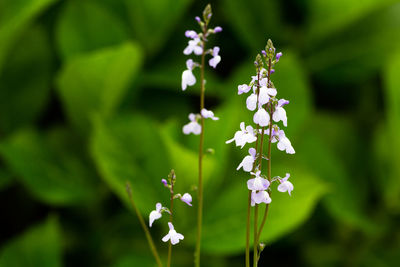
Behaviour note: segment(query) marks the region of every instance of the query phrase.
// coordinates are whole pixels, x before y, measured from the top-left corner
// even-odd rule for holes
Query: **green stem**
[[[257,267],[258,263],[258,243],[256,242],[257,238],[258,220],[258,206],[256,203],[254,213],[254,235],[253,252],[253,267]]]
[[[170,193],[171,191],[170,204],[170,221],[172,224],[173,218],[173,202],[174,198],[173,191],[174,182],[174,178],[172,176],[171,182],[171,186]],[[173,243],[169,242],[168,252],[168,256],[167,267],[169,267],[171,266],[172,250],[172,244]]]
[[[268,177],[270,183],[272,178],[271,173],[271,153],[272,133],[272,122],[270,119],[269,127],[269,131],[268,150]],[[257,237],[257,241],[258,243],[267,217],[269,209],[269,204],[266,204],[266,206],[264,214]],[[268,66],[268,80],[267,85],[269,86],[270,81],[270,77],[272,65],[271,59],[269,59]],[[269,105],[269,110],[266,111],[269,112],[270,118],[272,119],[273,112],[273,108],[272,105]]]
[[[162,264],[156,248],[148,228],[144,221],[144,220],[141,214],[137,208],[133,200],[131,186],[129,182],[126,183],[126,188],[130,201],[131,204],[135,212],[144,231],[150,248],[158,266],[161,267],[162,267]]]
[[[201,242],[202,224],[203,202],[203,174],[202,170],[203,164],[203,157],[204,135],[204,118],[201,116],[200,122],[201,126],[200,140],[199,147],[199,152],[198,167],[199,165],[198,173],[199,171],[198,180],[198,203],[197,226],[197,239],[195,251],[195,266],[200,267],[200,256]],[[203,50],[201,58],[200,75],[201,84],[200,105],[200,113],[204,106],[205,83],[204,79],[205,57],[205,39],[202,45]],[[203,29],[203,35],[204,37],[207,31],[206,26]]]

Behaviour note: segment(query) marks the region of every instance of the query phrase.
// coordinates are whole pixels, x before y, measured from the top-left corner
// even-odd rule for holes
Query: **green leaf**
[[[282,27],[282,22],[279,10],[279,1],[259,1],[255,0],[239,1],[223,0],[223,11],[228,22],[232,25],[233,29],[241,42],[249,48],[249,51],[259,51],[265,48],[267,38],[270,38],[275,41],[280,38],[285,38],[284,34],[288,31],[279,31]]]
[[[309,70],[317,76],[319,80],[326,81],[332,84],[340,84],[344,81],[348,84],[351,82],[356,82],[367,79],[379,70],[392,55],[392,51],[397,47],[400,40],[400,36],[398,33],[400,30],[400,16],[398,16],[400,9],[400,2],[381,10],[378,10],[349,27],[338,35],[331,36],[329,40],[321,44],[316,48],[313,46],[308,46],[309,49],[307,53],[309,55],[305,60],[305,64]],[[312,41],[307,42],[312,44]]]
[[[384,79],[385,85],[384,98],[386,111],[385,112],[385,124],[378,128],[375,134],[375,139],[377,155],[376,162],[378,165],[380,177],[384,177],[384,181],[380,181],[379,184],[384,194],[384,200],[391,211],[398,212],[400,211],[400,206],[399,202],[400,194],[400,182],[398,178],[400,174],[400,166],[397,161],[400,157],[400,141],[398,137],[400,130],[400,91],[399,93],[400,79],[398,73],[400,66],[400,49],[393,53],[393,55],[384,70]]]
[[[9,138],[0,143],[0,153],[11,171],[15,174],[15,178],[20,182],[25,185],[30,192],[40,200],[53,205],[73,205],[88,201],[94,197],[93,188],[90,182],[93,176],[93,174],[79,155],[79,147],[74,148],[74,138],[72,134],[62,129],[54,129],[42,136],[32,130],[25,130],[16,133]]]
[[[5,60],[8,54],[10,49],[15,45],[17,40],[20,35],[33,20],[41,13],[52,4],[57,0],[18,0],[12,1],[4,0],[0,0],[0,73],[2,72],[4,60]]]
[[[50,217],[47,221],[30,229],[22,235],[6,243],[0,252],[0,267],[18,267],[22,266],[29,267],[34,267],[38,266],[45,267],[58,267],[62,266],[61,236],[58,223],[56,219]]]
[[[126,27],[118,18],[114,16],[97,2],[83,1],[69,1],[65,6],[62,12],[58,18],[56,33],[57,41],[61,55],[65,58],[69,58],[83,53],[110,46],[114,46],[128,40],[128,36]]]
[[[245,181],[239,175],[231,176],[231,185],[224,189],[215,201],[212,206],[209,206],[204,216],[202,247],[206,252],[214,254],[219,253],[225,254],[232,253],[237,253],[243,250],[245,246],[246,221],[248,192]],[[276,190],[276,185],[273,185],[272,201],[261,239],[265,242],[270,243],[293,231],[303,223],[310,216],[315,205],[321,197],[327,190],[327,185],[309,172],[303,171],[299,168],[291,168],[291,179],[295,189],[294,190],[291,197],[286,193],[281,193]],[[260,205],[259,222],[260,222],[266,205]],[[272,167],[280,171],[287,170],[287,167],[276,166]]]
[[[151,54],[153,54],[162,47],[168,36],[172,31],[182,15],[184,15],[187,8],[191,0],[154,0],[138,1],[124,0],[131,24],[134,35],[146,49]]]
[[[8,133],[20,127],[33,122],[38,116],[44,108],[47,102],[50,91],[51,75],[51,58],[49,41],[42,27],[36,26],[27,31],[9,54],[6,61],[7,66],[0,75],[0,132]]]
[[[103,179],[110,188],[125,204],[130,206],[126,189],[126,182],[129,181],[132,185],[133,197],[138,208],[142,211],[147,213],[155,208],[155,203],[168,199],[169,191],[162,186],[161,179],[166,178],[170,171],[173,167],[170,163],[166,149],[159,134],[159,130],[155,123],[145,116],[136,115],[130,116],[118,116],[115,120],[103,121],[97,117],[94,121],[94,128],[91,145],[91,152],[100,174]]]
[[[329,36],[329,35],[338,31],[356,21],[371,12],[378,9],[389,5],[396,2],[396,0],[382,0],[378,1],[374,0],[365,0],[361,1],[357,0],[337,0],[333,1],[317,0],[309,0],[308,32],[308,34],[311,38],[312,42],[318,39]]]
[[[92,113],[97,113],[102,117],[108,117],[117,109],[121,101],[128,89],[132,78],[138,73],[142,59],[141,49],[135,43],[126,43],[119,46],[100,50],[80,56],[74,58],[65,65],[58,77],[58,90],[65,110],[72,124],[82,131],[87,131],[90,125],[89,120]]]

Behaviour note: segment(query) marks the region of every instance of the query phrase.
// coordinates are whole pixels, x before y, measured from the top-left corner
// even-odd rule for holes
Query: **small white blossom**
[[[270,118],[269,114],[267,113],[265,109],[261,108],[259,108],[257,112],[254,114],[253,119],[254,123],[255,123],[263,127],[267,126],[269,124]]]
[[[243,85],[239,85],[238,88],[238,95],[240,95],[244,93],[248,93],[251,89],[251,87],[250,86],[246,84],[241,84]]]
[[[250,173],[256,176],[254,177],[256,178],[249,179],[247,182],[247,186],[249,190],[253,190],[260,191],[265,190],[269,187],[270,183],[267,179],[260,177],[261,171],[257,171],[256,173]]]
[[[250,148],[249,151],[249,155],[244,158],[237,168],[238,171],[241,168],[243,168],[244,171],[249,172],[253,169],[253,165],[256,158],[256,151],[254,148]]]
[[[259,105],[261,106],[269,102],[271,96],[276,96],[277,92],[275,88],[267,88],[266,86],[262,86],[260,89],[259,96]]]
[[[255,204],[259,204],[264,203],[268,204],[271,203],[272,200],[269,195],[268,192],[264,191],[258,191],[253,190],[251,194],[251,206],[255,206]]]
[[[150,215],[149,216],[149,226],[151,227],[154,221],[162,217],[161,210],[162,210],[162,206],[161,203],[157,203],[156,206],[156,210],[151,211]]]
[[[191,201],[192,203],[192,197],[189,193],[185,193],[180,199],[182,201],[186,203],[187,205],[192,206]]]
[[[201,125],[197,122],[196,117],[196,115],[190,112],[189,117],[190,122],[187,124],[183,126],[183,133],[187,135],[191,133],[196,134],[194,135],[199,135],[201,132]]]
[[[211,111],[204,108],[201,110],[201,114],[203,118],[211,118],[213,120],[219,120],[219,118],[214,116],[214,113]]]
[[[203,49],[201,45],[202,43],[199,37],[196,37],[191,40],[188,41],[188,46],[184,49],[183,53],[186,55],[189,55],[194,52],[195,55],[200,55],[203,53]]]
[[[221,57],[219,55],[220,48],[217,46],[213,48],[212,53],[213,59],[212,57],[209,61],[209,65],[214,68],[216,68],[217,64],[221,61]]]
[[[185,36],[192,39],[198,38],[198,34],[194,31],[192,30],[188,30],[185,32]]]
[[[286,137],[284,132],[283,130],[279,130],[278,135],[279,140],[277,144],[277,148],[282,151],[286,151],[286,153],[291,154],[295,154],[295,151],[291,144],[290,140]]]
[[[182,82],[181,84],[183,92],[185,89],[186,91],[187,86],[192,86],[196,83],[196,79],[192,72],[195,66],[195,64],[192,59],[188,59],[186,62],[187,70],[185,70],[182,74]]]
[[[253,111],[256,109],[257,105],[257,100],[258,102],[257,95],[254,93],[252,93],[246,100],[246,105],[248,110]]]
[[[172,245],[179,243],[179,241],[184,239],[184,236],[181,234],[176,232],[172,223],[170,222],[168,222],[169,229],[170,229],[168,234],[162,238],[163,243],[164,242],[168,242],[166,241],[170,240]]]
[[[280,179],[280,185],[278,187],[278,191],[281,192],[285,192],[287,191],[291,196],[291,192],[294,188],[293,184],[290,182],[288,180],[290,176],[289,172],[288,174],[287,172],[286,175],[283,179]]]
[[[282,121],[284,126],[286,127],[287,125],[287,119],[286,112],[283,107],[285,105],[289,103],[290,102],[284,99],[280,99],[276,107],[272,117],[275,122],[277,122]]]
[[[235,141],[236,146],[240,146],[242,149],[246,143],[251,143],[256,141],[257,139],[254,133],[254,131],[253,127],[249,125],[246,128],[244,122],[241,122],[240,124],[240,128],[241,130],[236,132],[233,138],[227,141],[226,142],[226,143],[230,143],[234,141]]]

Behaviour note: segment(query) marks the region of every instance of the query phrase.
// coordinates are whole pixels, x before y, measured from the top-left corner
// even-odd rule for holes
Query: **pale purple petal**
[[[257,95],[253,93],[254,94],[252,94],[247,98],[246,103],[247,109],[251,110],[249,111],[254,111],[256,109],[257,105]]]
[[[186,91],[187,86],[192,86],[196,83],[196,79],[191,70],[187,69],[189,70],[185,70],[182,74],[182,84],[181,84],[183,92],[185,89]]]
[[[221,57],[218,55],[216,56],[215,56],[209,60],[209,64],[211,67],[216,68],[217,64],[221,61]]]
[[[187,205],[192,206],[191,201],[192,203],[192,197],[189,193],[185,193],[180,199],[181,199],[181,201],[185,202]]]
[[[189,38],[193,39],[198,37],[198,35],[195,31],[191,30],[187,30],[185,33],[185,36]]]
[[[241,84],[243,85],[239,85],[238,88],[238,93],[239,95],[243,93],[248,93],[250,91],[251,87],[246,84]]]
[[[255,123],[263,127],[267,126],[269,124],[270,118],[269,114],[262,108],[261,108],[254,114],[253,119],[254,123]]]
[[[287,125],[287,117],[286,112],[283,108],[278,106],[275,110],[273,114],[273,120],[276,122],[282,121],[284,126],[286,127]]]
[[[214,33],[217,33],[222,32],[223,28],[222,30],[222,27],[218,26],[214,28]]]
[[[277,63],[282,55],[282,52],[278,52],[276,55],[276,61]]]

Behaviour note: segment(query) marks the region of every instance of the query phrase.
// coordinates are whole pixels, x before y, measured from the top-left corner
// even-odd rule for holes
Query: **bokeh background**
[[[157,201],[167,205],[168,193],[160,182],[173,167],[176,171],[178,192],[191,192],[197,180],[197,136],[184,136],[181,130],[190,112],[198,112],[199,84],[182,93],[180,84],[187,57],[181,53],[188,43],[184,33],[187,29],[199,30],[193,17],[200,15],[207,2],[186,0],[0,0],[0,267],[23,266],[155,266],[136,216],[130,208],[125,188],[125,181],[131,181],[135,200],[146,219]],[[220,0],[211,3],[213,8],[212,26],[222,26],[224,31],[210,38],[209,46],[220,45],[222,60],[216,70],[207,69],[206,107],[215,111],[221,120],[206,122],[205,148],[214,148],[216,153],[205,156],[205,191],[202,266],[243,266],[247,190],[245,184],[248,176],[235,170],[248,148],[240,149],[225,143],[239,127],[240,121],[251,122],[252,114],[245,109],[245,96],[237,96],[237,85],[249,82],[254,72],[253,61],[270,37],[283,55],[272,78],[280,96],[289,100],[287,134],[296,150],[296,155],[288,155],[273,148],[273,176],[290,172],[295,189],[291,197],[274,191],[268,220],[262,238],[267,244],[261,259],[261,266],[400,266],[400,2],[391,0],[269,0]],[[196,197],[192,208],[176,202],[176,228],[186,239],[173,249],[173,266],[192,266],[195,238]],[[167,245],[160,240],[167,232],[167,217],[154,223],[151,232],[162,256],[166,260]]]

